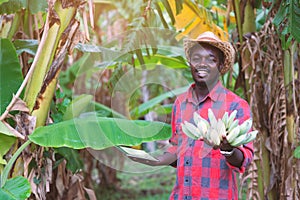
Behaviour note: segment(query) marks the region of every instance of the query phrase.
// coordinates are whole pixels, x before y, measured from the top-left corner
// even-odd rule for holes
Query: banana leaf
[[[19,55],[24,52],[28,53],[32,55],[35,55],[38,47],[39,42],[37,41],[39,40],[30,40],[18,39],[20,40],[15,40],[13,43],[16,49],[17,54]]]
[[[12,43],[7,39],[0,39],[0,106],[0,114],[4,112],[6,108],[9,104],[13,96],[13,94],[15,94],[22,83],[23,79],[20,64],[17,56],[16,51]]]
[[[1,0],[0,3],[0,14],[8,14],[15,13],[25,8],[27,8],[30,12],[31,14],[35,14],[39,12],[40,11],[45,12],[47,7],[47,1],[45,0],[8,0],[10,1],[4,0],[6,1]]]
[[[4,186],[0,188],[0,199],[3,200],[23,200],[28,199],[31,193],[31,189],[30,184],[26,178],[21,176],[19,176],[8,180],[7,181]]]
[[[92,117],[90,116],[85,118],[77,118],[70,120],[47,126],[37,128],[29,137],[32,142],[44,147],[67,147],[76,149],[91,148],[99,150],[118,145],[125,145],[132,146],[151,141],[168,139],[171,135],[171,129],[170,125],[162,122],[153,122],[141,120],[129,120],[117,118]]]

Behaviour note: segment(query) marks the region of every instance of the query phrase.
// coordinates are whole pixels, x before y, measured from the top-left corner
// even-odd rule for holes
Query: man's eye
[[[194,62],[200,61],[200,58],[198,57],[193,57],[192,60]]]
[[[212,62],[217,62],[216,58],[212,57],[209,57],[207,60],[207,61]]]
[[[217,60],[214,58],[210,58],[209,61],[215,62]]]

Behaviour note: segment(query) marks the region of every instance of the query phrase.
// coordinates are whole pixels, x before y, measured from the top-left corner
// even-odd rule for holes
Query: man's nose
[[[207,65],[207,59],[203,57],[204,58],[200,58],[197,64],[197,66],[203,66]]]

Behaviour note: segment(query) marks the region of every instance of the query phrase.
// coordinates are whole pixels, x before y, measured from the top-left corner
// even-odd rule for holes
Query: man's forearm
[[[158,161],[159,159],[159,164],[157,165],[170,165],[176,161],[177,160],[177,156],[178,155],[167,152],[165,152],[164,154],[157,157]]]

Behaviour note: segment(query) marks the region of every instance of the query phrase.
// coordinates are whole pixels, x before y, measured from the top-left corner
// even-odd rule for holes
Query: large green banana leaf
[[[115,118],[108,118],[98,117],[77,118],[47,126],[37,128],[29,137],[31,141],[41,146],[50,147],[68,147],[76,149],[88,148],[89,147],[98,150],[118,145],[137,145],[145,142],[168,139],[171,135],[171,126],[162,122],[153,122],[141,120],[130,120]]]
[[[21,84],[23,80],[20,64],[17,56],[16,51],[12,43],[7,39],[0,39],[0,106],[0,114],[2,114],[3,113],[10,102],[13,96],[17,91]]]

